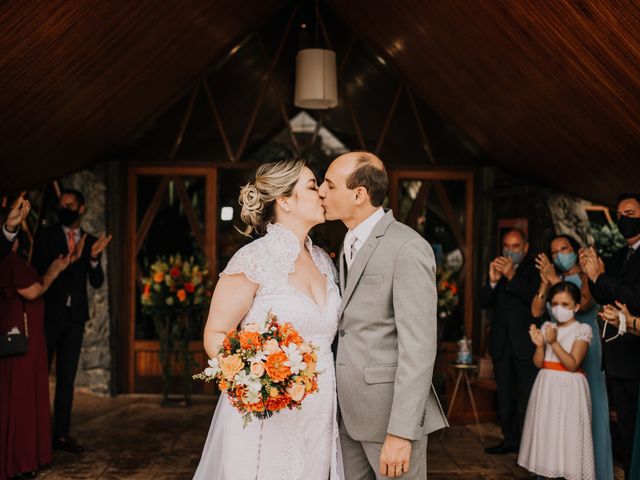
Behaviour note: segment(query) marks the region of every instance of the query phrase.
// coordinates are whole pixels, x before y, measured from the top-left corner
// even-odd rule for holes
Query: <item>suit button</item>
[[[340,337],[344,337],[346,333],[344,330],[340,330],[339,333]]]

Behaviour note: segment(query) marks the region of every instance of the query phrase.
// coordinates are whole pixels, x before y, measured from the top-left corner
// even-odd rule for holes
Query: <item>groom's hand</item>
[[[394,477],[399,477],[409,471],[412,446],[411,441],[406,439],[389,434],[387,434],[381,450],[380,461],[380,472],[383,476]]]

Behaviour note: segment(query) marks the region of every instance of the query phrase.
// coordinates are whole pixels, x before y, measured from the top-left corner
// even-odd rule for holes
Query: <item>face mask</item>
[[[574,310],[566,308],[560,305],[557,305],[552,308],[552,316],[556,319],[558,323],[565,323],[572,319],[575,313]]]
[[[517,252],[510,250],[507,249],[503,250],[503,256],[504,256],[511,259],[515,265],[519,264],[523,259],[525,255],[523,252]]]
[[[629,239],[634,237],[640,234],[640,218],[636,218],[625,216],[621,216],[617,221],[617,226],[621,233],[625,239]]]
[[[578,287],[580,290],[582,287],[582,281],[579,275],[577,274],[572,274],[574,275],[569,275],[564,277],[564,281],[567,282],[572,283]]]
[[[64,207],[57,210],[57,214],[61,224],[67,227],[69,227],[77,221],[80,216],[78,211],[69,209],[69,208]]]
[[[559,253],[554,260],[554,265],[561,270],[565,272],[569,270],[576,264],[577,256],[574,251],[569,253]]]

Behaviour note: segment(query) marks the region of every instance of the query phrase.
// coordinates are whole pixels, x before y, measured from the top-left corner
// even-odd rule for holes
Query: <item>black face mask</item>
[[[64,207],[58,209],[57,214],[61,224],[64,226],[69,227],[77,221],[80,216],[77,210],[72,210],[68,208]]]
[[[634,237],[640,234],[640,218],[637,218],[625,216],[621,216],[617,221],[618,228],[625,239],[629,239]]]

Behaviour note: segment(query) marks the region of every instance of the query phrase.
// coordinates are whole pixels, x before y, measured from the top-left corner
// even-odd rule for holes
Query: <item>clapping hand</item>
[[[498,261],[503,257],[498,257],[490,263],[489,270],[489,279],[491,283],[498,283],[502,276],[501,263]]]
[[[599,312],[599,316],[605,321],[618,328],[620,322],[619,318],[620,310],[614,306],[609,304],[604,306],[601,312]]]
[[[57,276],[68,267],[71,262],[71,254],[66,255],[61,255],[54,260],[49,267],[48,271],[49,270],[51,271]]]
[[[503,275],[509,280],[513,278],[515,274],[515,266],[512,259],[508,257],[498,257],[499,265],[501,269]]]
[[[6,221],[6,228],[9,232],[14,233],[26,219],[30,211],[31,207],[30,203],[24,196],[26,192],[23,191],[18,197],[13,204]]]
[[[97,260],[99,256],[104,250],[112,239],[112,235],[107,235],[103,233],[100,236],[92,246],[91,251],[91,256],[92,260]]]
[[[544,337],[540,329],[539,330],[535,324],[530,324],[529,334],[533,343],[538,347],[540,347],[544,346]]]
[[[592,246],[588,248],[584,248],[579,250],[580,265],[591,281],[595,282],[599,275],[605,272],[605,268],[602,259],[598,256]]]
[[[541,282],[548,285],[553,285],[561,280],[560,279],[556,272],[554,265],[550,261],[546,254],[542,253],[536,256],[535,263],[536,267],[540,272]]]
[[[547,343],[551,345],[555,343],[557,340],[557,328],[553,326],[548,326],[548,327],[544,329],[544,336]]]

